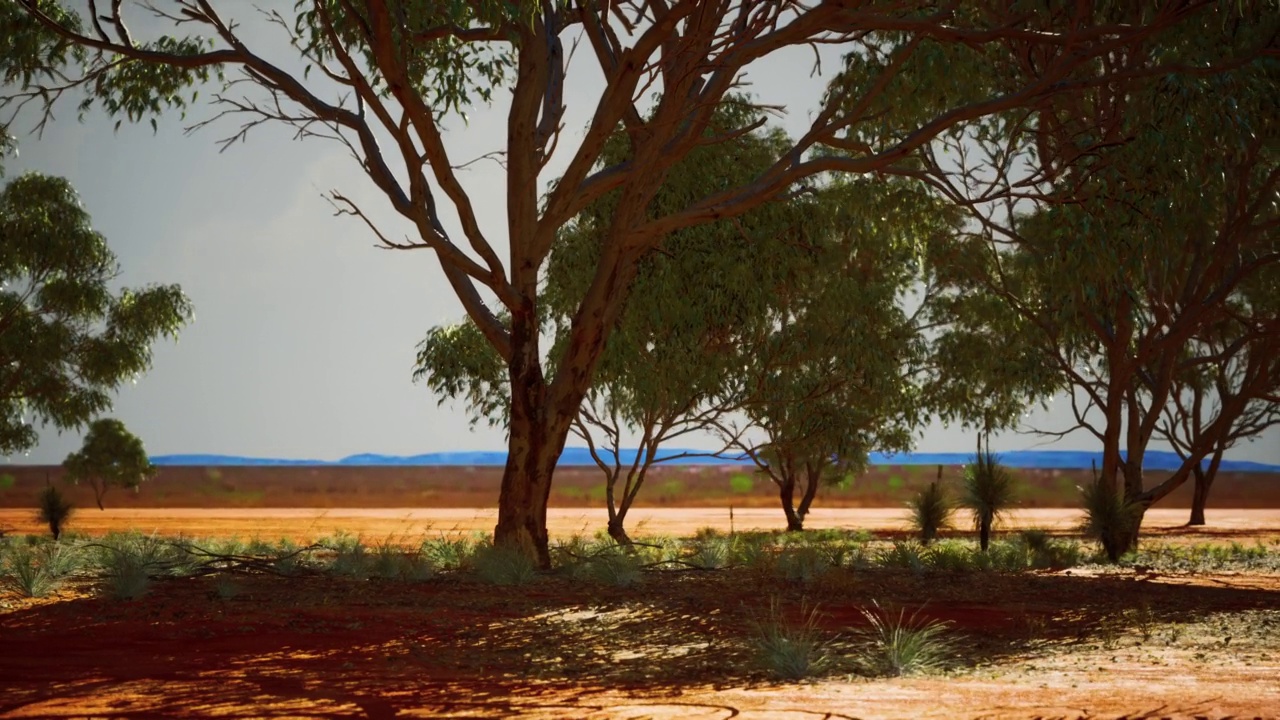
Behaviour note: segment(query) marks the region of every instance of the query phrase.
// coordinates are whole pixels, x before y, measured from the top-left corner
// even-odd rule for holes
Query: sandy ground
[[[393,537],[408,539],[476,532],[490,533],[496,523],[497,509],[356,509],[274,508],[142,509],[79,510],[72,520],[69,530],[94,535],[120,530],[199,537],[210,536],[236,536],[244,538],[312,540],[342,531],[372,541]],[[1145,536],[1190,542],[1280,540],[1280,509],[1211,509],[1207,526],[1187,529],[1184,509],[1153,509],[1147,513],[1143,528]],[[786,526],[779,509],[747,508],[734,510],[732,520],[727,510],[707,508],[635,508],[627,517],[631,535],[689,535],[708,527],[721,531],[778,530]],[[816,508],[805,523],[809,529],[836,528],[898,533],[906,529],[905,511],[897,508]],[[1036,528],[1069,535],[1080,522],[1081,511],[1058,508],[1017,509],[998,525],[998,530]],[[553,539],[594,534],[606,526],[606,512],[597,508],[553,508],[548,511],[548,528]],[[44,533],[30,509],[0,509],[0,529],[15,533]]]

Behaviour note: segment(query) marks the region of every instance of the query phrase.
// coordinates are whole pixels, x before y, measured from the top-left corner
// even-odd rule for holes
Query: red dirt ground
[[[222,600],[211,576],[160,580],[141,600],[125,602],[100,598],[85,581],[48,600],[0,598],[0,718],[405,717],[653,718],[932,718],[1277,717],[1280,690],[1280,576],[1264,574],[1165,575],[1148,572],[1093,573],[1076,570],[1014,574],[928,574],[888,571],[840,571],[806,588],[745,569],[715,572],[663,571],[631,589],[597,587],[556,574],[521,588],[494,588],[457,575],[422,583],[344,580],[318,575],[291,578],[238,576],[239,596]],[[874,601],[951,621],[963,637],[965,665],[940,676],[875,680],[838,674],[812,683],[775,683],[754,664],[749,650],[750,624],[767,614],[772,597],[794,618],[805,603],[819,602],[821,637],[837,644],[862,622],[858,609]],[[342,529],[370,540],[492,528],[493,512],[480,510],[107,510],[83,510],[72,528],[91,534],[129,528],[165,534],[312,538]],[[1181,511],[1152,511],[1147,536],[1169,541],[1273,540],[1280,536],[1280,511],[1213,510],[1208,528],[1188,534]],[[636,510],[637,534],[689,534],[706,525],[729,530],[728,512],[705,509]],[[900,528],[901,509],[817,509],[810,527],[855,527],[890,536]],[[553,510],[552,531],[560,537],[592,531],[604,523],[596,510]],[[1074,511],[1030,509],[1017,512],[1008,527],[1070,528]],[[735,510],[734,529],[779,527],[779,510]],[[35,532],[28,509],[0,511],[0,526]]]

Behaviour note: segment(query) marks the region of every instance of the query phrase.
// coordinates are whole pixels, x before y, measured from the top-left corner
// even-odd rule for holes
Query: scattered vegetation
[[[1085,536],[1099,543],[1110,563],[1117,563],[1125,551],[1134,544],[1143,513],[1141,505],[1124,497],[1122,490],[1106,483],[1099,477],[1095,477],[1094,481],[1082,489],[1082,499],[1086,517],[1080,530]]]
[[[993,525],[1012,507],[1016,498],[1015,480],[1013,474],[999,462],[999,457],[989,451],[977,453],[972,464],[966,466],[963,478],[963,493],[960,499],[960,505],[972,511],[974,523],[980,534],[980,546],[983,551],[988,550]]]
[[[532,558],[516,549],[505,546],[482,545],[472,553],[469,564],[480,579],[488,584],[502,586],[521,586],[532,582],[537,576],[537,568]]]
[[[760,663],[777,679],[788,680],[802,679],[823,669],[830,659],[819,640],[818,623],[820,616],[816,607],[812,608],[802,604],[801,611],[802,621],[798,624],[787,621],[782,610],[780,600],[771,597],[769,616],[754,623],[755,643]]]
[[[927,545],[935,539],[940,531],[949,528],[954,509],[941,483],[933,482],[917,494],[910,502],[910,523],[922,543]]]
[[[860,664],[869,674],[897,676],[941,669],[956,651],[955,640],[950,634],[950,626],[948,622],[921,617],[921,609],[908,616],[905,609],[901,609],[895,614],[881,607],[878,602],[860,610],[869,626],[853,631],[860,644]]]
[[[54,540],[58,540],[62,534],[63,529],[74,513],[74,507],[63,495],[57,487],[51,484],[39,493],[37,504],[37,521],[47,525]]]

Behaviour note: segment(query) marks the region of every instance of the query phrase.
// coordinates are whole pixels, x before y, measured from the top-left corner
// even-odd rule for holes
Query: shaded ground
[[[97,536],[112,530],[136,530],[147,534],[260,538],[274,541],[285,537],[303,543],[343,531],[376,542],[390,537],[408,540],[476,532],[491,533],[496,522],[496,509],[444,508],[422,510],[278,508],[230,509],[80,509],[68,527],[73,531]],[[1268,542],[1280,538],[1280,509],[1216,509],[1209,511],[1209,525],[1188,529],[1183,510],[1159,508],[1148,511],[1143,527],[1144,537],[1170,542]],[[628,529],[634,535],[690,536],[703,527],[721,531],[780,530],[786,526],[780,508],[735,508],[731,522],[729,510],[711,508],[635,508],[629,515]],[[813,510],[806,523],[808,527],[864,530],[883,536],[901,535],[905,528],[905,508],[819,508]],[[1069,534],[1080,523],[1080,511],[1062,508],[1032,508],[1013,511],[998,530],[1034,528]],[[595,508],[555,508],[547,513],[551,537],[591,536],[606,526],[605,511]],[[15,533],[45,533],[31,509],[0,509],[0,529]],[[973,535],[966,532],[949,532],[947,536]]]
[[[1280,576],[1266,575],[1167,576],[1075,570],[1016,574],[923,574],[885,570],[837,570],[805,587],[745,568],[725,571],[651,571],[637,588],[601,588],[558,574],[519,588],[497,588],[455,574],[420,583],[307,577],[238,576],[235,596],[227,599],[213,576],[159,580],[148,596],[131,602],[100,599],[84,583],[50,600],[9,601],[0,618],[0,717],[529,717],[533,718],[1112,717],[1274,717],[1280,701]],[[964,638],[963,659],[943,676],[881,680],[849,675],[845,666],[858,608],[874,600],[951,621]],[[821,600],[819,636],[837,659],[834,669],[813,683],[781,684],[769,680],[751,652],[751,623],[765,617],[772,596],[793,620],[804,601]]]

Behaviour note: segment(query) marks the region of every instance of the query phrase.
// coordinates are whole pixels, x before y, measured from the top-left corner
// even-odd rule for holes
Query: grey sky
[[[121,261],[124,285],[179,282],[194,302],[197,317],[177,342],[157,345],[152,371],[120,392],[114,413],[143,438],[150,454],[203,453],[330,459],[361,452],[404,454],[452,450],[503,449],[502,431],[468,427],[464,407],[438,406],[436,397],[410,381],[415,346],[430,326],[459,318],[463,312],[430,253],[376,250],[369,230],[351,218],[335,218],[320,192],[336,188],[353,197],[395,238],[409,231],[340,144],[319,140],[293,141],[291,129],[267,125],[220,155],[215,141],[235,131],[240,120],[227,118],[187,138],[176,115],[162,122],[156,135],[145,125],[112,130],[113,121],[97,112],[77,124],[74,98],[66,100],[40,140],[27,134],[34,116],[26,114],[11,130],[20,137],[20,157],[5,164],[10,175],[29,169],[68,178]],[[767,102],[789,108],[784,123],[794,135],[807,126],[808,112],[817,106],[825,79],[809,77],[814,55],[806,49],[779,54],[749,69],[752,89]],[[454,121],[445,139],[456,163],[499,148],[504,137],[506,93],[499,93],[494,107],[474,109],[469,126]],[[498,165],[483,161],[461,175],[492,243],[505,256],[504,180]],[[600,92],[600,79],[583,47],[570,70],[565,137],[557,157],[562,167]],[[14,463],[58,462],[79,443],[78,437],[46,431],[40,446]],[[253,30],[248,42],[270,44],[269,58],[288,57],[280,33],[261,30],[247,3],[224,6]],[[921,451],[969,451],[974,445],[970,434],[934,426],[918,444]],[[1280,435],[1234,451],[1233,458],[1280,463]],[[1012,435],[996,439],[996,450],[1023,449],[1044,442],[1036,437]],[[1061,428],[1067,415],[1057,412],[1030,418],[1032,425]],[[1092,437],[1077,435],[1052,446],[1063,449],[1093,449]],[[146,37],[149,25],[139,13],[133,31]],[[203,100],[187,121],[211,115]],[[448,229],[459,237],[458,225],[449,217]]]

